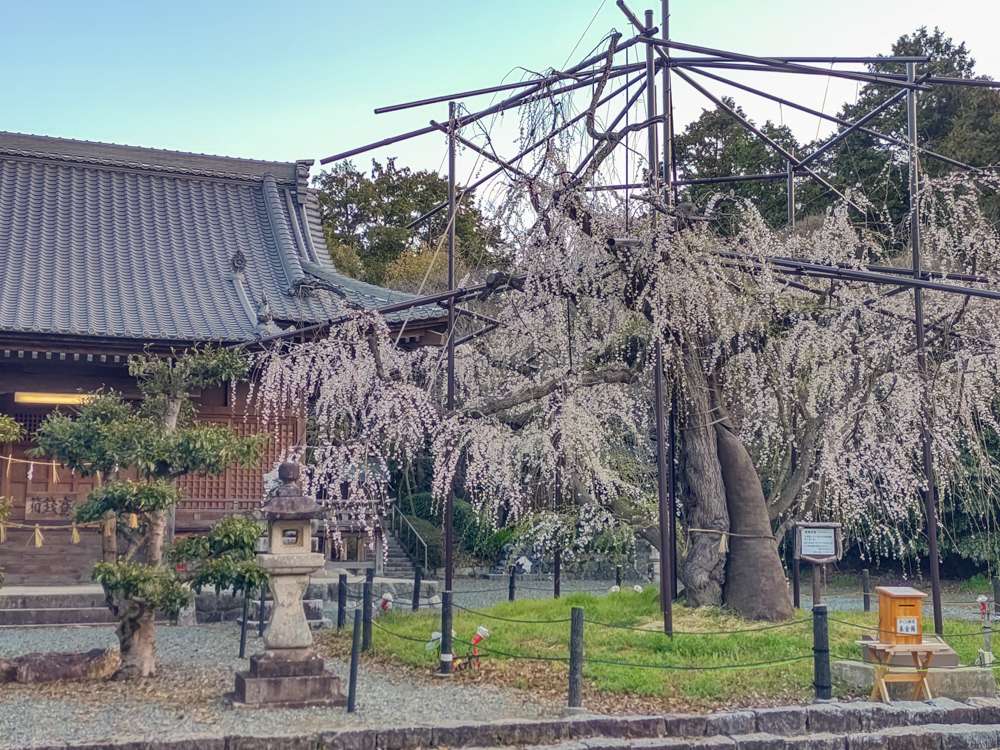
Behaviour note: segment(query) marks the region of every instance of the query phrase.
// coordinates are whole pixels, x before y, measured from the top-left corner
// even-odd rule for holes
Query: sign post
[[[813,606],[820,604],[822,566],[829,562],[836,562],[842,558],[843,548],[841,533],[841,524],[829,522],[800,522],[795,525],[794,560],[806,560],[812,564],[813,576]]]

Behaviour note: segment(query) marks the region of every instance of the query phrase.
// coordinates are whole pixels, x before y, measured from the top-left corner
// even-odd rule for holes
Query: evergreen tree
[[[786,160],[771,147],[745,128],[719,106],[712,110],[706,110],[675,139],[678,178],[682,180],[782,172],[786,170]],[[786,181],[782,180],[754,181],[686,186],[683,199],[701,206],[717,193],[729,194],[733,199],[750,199],[773,228],[783,226],[787,219]],[[792,154],[798,151],[798,143],[788,127],[776,125],[768,121],[760,129]],[[726,98],[725,103],[745,118],[744,113],[733,100]]]
[[[447,199],[448,183],[435,172],[411,170],[397,165],[391,157],[384,166],[373,159],[371,177],[355,168],[351,162],[342,162],[316,178],[324,232],[332,259],[340,272],[376,284],[384,285],[390,278],[390,266],[408,253],[419,253],[422,245],[436,243],[447,230],[447,211],[443,210],[414,230],[406,226]],[[489,262],[499,239],[498,229],[486,221],[475,204],[472,191],[463,195],[458,187],[461,198],[456,218],[457,254],[472,268]]]

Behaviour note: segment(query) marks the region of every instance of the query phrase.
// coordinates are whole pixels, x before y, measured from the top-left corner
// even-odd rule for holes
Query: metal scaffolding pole
[[[673,205],[672,175],[673,155],[673,140],[671,110],[671,79],[669,61],[669,47],[667,57],[667,64],[663,65],[662,74],[662,103],[664,119],[663,130],[663,182],[667,205]],[[669,0],[661,0],[661,38],[665,41],[669,41]]]
[[[452,629],[453,549],[453,514],[454,496],[453,487],[449,486],[445,501],[445,584],[442,600],[441,656],[439,674],[443,676],[451,676],[453,664]],[[453,100],[449,105],[448,149],[449,171],[448,198],[449,205],[448,220],[448,290],[455,290],[455,271],[456,179],[456,105]],[[448,306],[447,373],[447,407],[449,411],[454,410],[455,386],[455,305],[453,300]]]
[[[656,116],[655,85],[655,56],[653,46],[646,44],[646,95],[647,119],[650,123],[648,131],[649,186],[653,195],[658,195],[659,155],[657,145],[657,129],[653,120]],[[653,11],[648,9],[645,13],[645,27],[647,31],[653,29]],[[655,211],[653,215],[655,221]]]
[[[917,355],[920,374],[923,404],[923,419],[921,429],[922,448],[926,487],[924,500],[929,553],[929,565],[932,587],[932,597],[935,631],[939,635],[943,635],[943,620],[937,538],[937,520],[933,460],[930,427],[930,417],[927,393],[927,367],[925,347],[925,330],[921,287],[914,288],[914,302]],[[917,136],[916,91],[911,88],[907,94],[907,127],[909,143],[909,182],[912,265],[914,278],[921,278],[919,211],[920,205]],[[906,63],[907,83],[915,82],[915,63]]]
[[[794,164],[790,161],[786,161],[787,181],[787,224],[790,229],[794,229],[795,223],[795,200],[794,169]]]
[[[654,406],[657,447],[657,478],[660,538],[659,572],[660,584],[660,601],[664,631],[667,635],[672,635],[672,605],[669,556],[669,542],[667,518],[672,517],[667,508],[668,498],[666,448],[666,436],[664,406],[662,339],[657,333],[655,343]],[[659,166],[660,156],[657,144],[655,81],[655,54],[651,45],[647,45],[646,58],[646,99],[648,130],[649,189],[652,195],[659,195]],[[645,10],[645,29],[653,29],[653,10]],[[652,212],[652,222],[656,223],[656,212]],[[664,172],[668,163],[664,161]]]
[[[673,464],[674,458],[674,399],[671,393],[671,408],[665,437],[669,446],[669,453],[666,457],[666,497],[664,501],[662,488],[660,501],[661,579],[665,581],[660,591],[666,592],[664,608],[666,622],[668,611],[672,633],[672,603],[677,594],[676,546],[674,516],[675,508]],[[662,73],[664,126],[663,131],[663,174],[665,201],[671,207],[675,202],[675,170],[673,146],[674,140],[672,110],[672,86],[669,62],[670,52],[667,48],[667,64],[663,65]],[[661,0],[661,38],[669,42],[669,0]],[[663,366],[662,361],[658,364],[661,391],[658,401],[661,420],[663,416],[665,394],[662,392]],[[662,341],[657,348],[658,357],[662,360]],[[662,450],[658,441],[658,451]]]

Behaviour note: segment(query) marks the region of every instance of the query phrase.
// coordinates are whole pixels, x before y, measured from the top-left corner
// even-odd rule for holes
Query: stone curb
[[[963,703],[941,697],[925,703],[900,701],[887,705],[862,702],[838,703],[720,712],[708,715],[668,714],[645,716],[586,715],[556,720],[510,720],[474,724],[456,723],[428,726],[332,730],[316,734],[267,737],[205,735],[174,739],[33,745],[31,750],[418,750],[422,748],[449,748],[544,747],[559,746],[558,750],[624,750],[627,746],[652,750],[725,747],[765,750],[973,750],[1000,747],[1000,699],[975,698]]]

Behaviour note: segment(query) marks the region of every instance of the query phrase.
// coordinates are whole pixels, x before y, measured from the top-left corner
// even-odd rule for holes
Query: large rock
[[[88,680],[107,680],[118,670],[121,663],[119,649],[115,647],[110,649],[96,649],[83,653],[34,653],[10,659],[0,659],[0,682],[16,682],[24,684],[33,684],[69,680],[73,681]]]

